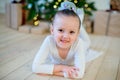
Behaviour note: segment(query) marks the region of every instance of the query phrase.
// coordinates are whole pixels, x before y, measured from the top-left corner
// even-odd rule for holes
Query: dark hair
[[[56,15],[60,15],[71,16],[78,18],[79,22],[79,27],[80,29],[81,22],[79,17],[73,10],[65,9],[63,10],[61,10],[56,13],[53,18],[53,23],[51,24],[53,24],[56,17]]]

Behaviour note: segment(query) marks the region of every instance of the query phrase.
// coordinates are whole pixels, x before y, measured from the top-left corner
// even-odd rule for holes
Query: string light
[[[87,8],[88,12],[89,11],[93,10],[91,8]]]
[[[54,3],[57,5],[60,3],[56,2]]]
[[[74,0],[74,3],[78,3],[78,1],[76,0]]]
[[[37,20],[38,14],[33,18],[33,20]]]
[[[37,26],[39,25],[38,14],[33,18],[33,23],[36,27]]]
[[[57,8],[57,5],[54,5],[53,8]]]
[[[58,2],[61,2],[63,0],[58,0]]]
[[[34,17],[33,20],[37,20],[37,17]]]
[[[34,22],[34,25],[37,26],[39,25],[39,20],[38,20]]]

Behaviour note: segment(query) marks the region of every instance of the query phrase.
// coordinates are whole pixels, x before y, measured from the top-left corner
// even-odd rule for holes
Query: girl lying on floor
[[[82,22],[83,20],[81,16],[77,10],[75,6],[72,2],[71,2],[66,1],[62,3],[60,9],[59,7],[59,11],[55,14],[51,27],[51,35],[47,36],[36,55],[34,60],[33,63],[32,68],[33,72],[34,72],[40,75],[45,74],[52,75],[63,76],[69,78],[82,78],[84,75],[85,70],[85,66],[86,62],[90,61],[94,59],[100,55],[101,54],[93,50],[89,49],[90,45],[90,40],[88,35],[82,25]],[[94,55],[95,54],[97,55]],[[93,55],[95,56],[92,56]]]

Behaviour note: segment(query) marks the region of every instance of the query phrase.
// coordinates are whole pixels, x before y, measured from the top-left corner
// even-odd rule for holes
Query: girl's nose
[[[63,37],[65,38],[69,38],[69,34],[68,33],[64,33]]]

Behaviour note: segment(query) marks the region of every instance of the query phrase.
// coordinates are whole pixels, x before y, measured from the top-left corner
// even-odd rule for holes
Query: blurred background
[[[6,24],[6,26],[22,32],[25,32],[29,33],[31,32],[36,33],[40,33],[39,31],[48,29],[53,16],[56,12],[62,1],[68,1],[66,0],[0,0],[0,17],[3,18]],[[83,8],[84,14],[84,20],[83,24],[87,32],[90,34],[102,35],[116,37],[120,37],[120,22],[119,24],[120,18],[120,0],[67,0],[73,2],[77,7],[78,8]],[[42,29],[39,27],[43,27]]]
[[[46,36],[50,34],[49,30],[49,26],[51,22],[53,16],[56,12],[61,3],[62,2],[66,0],[0,0],[0,80],[69,80],[71,79],[54,76],[39,76],[33,73],[31,68],[34,57],[39,49],[44,40]],[[104,54],[92,61],[87,64],[86,65],[85,77],[81,80],[120,80],[120,0],[68,0],[74,3],[80,11],[78,12],[82,15],[84,15],[83,25],[86,30],[89,34],[91,40],[91,44],[90,48],[104,53]]]

